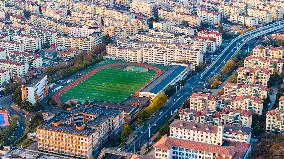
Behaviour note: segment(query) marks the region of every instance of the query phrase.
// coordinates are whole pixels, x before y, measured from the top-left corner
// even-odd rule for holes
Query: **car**
[[[139,133],[143,134],[145,132],[142,131]]]

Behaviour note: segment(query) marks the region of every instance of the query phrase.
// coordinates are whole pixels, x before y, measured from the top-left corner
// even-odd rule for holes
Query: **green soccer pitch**
[[[91,100],[108,102],[115,103],[120,103],[125,100],[129,97],[133,95],[136,91],[140,89],[152,79],[156,74],[156,72],[152,70],[149,70],[145,72],[128,70],[122,67],[107,67],[100,70],[86,79],[82,81],[75,86],[63,93],[60,98],[61,101],[64,102],[68,101],[69,99],[73,99],[84,102],[86,100]]]

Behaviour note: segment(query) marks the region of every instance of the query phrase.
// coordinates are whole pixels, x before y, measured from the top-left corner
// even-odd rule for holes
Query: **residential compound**
[[[141,32],[135,35],[128,39],[117,39],[116,44],[108,45],[107,50],[108,58],[111,58],[128,61],[128,62],[147,63],[168,65],[172,63],[178,62],[182,62],[189,63],[193,69],[197,66],[203,62],[204,57],[203,57],[206,52],[214,52],[221,45],[222,41],[221,34],[215,31],[207,31],[203,30],[197,34],[199,35],[194,38],[185,35],[182,31],[174,30],[163,31],[155,29],[151,29],[147,32]],[[156,22],[155,27],[160,27]],[[162,22],[160,28],[164,28]],[[179,29],[172,26],[169,28]]]
[[[279,105],[277,109],[275,109],[271,110],[266,113],[266,131],[269,132],[280,134],[284,134],[284,102],[284,96],[281,96],[279,100]]]
[[[119,129],[124,123],[124,113],[119,110],[94,106],[80,106],[73,109],[56,115],[55,117],[48,121],[38,128],[36,132],[38,140],[38,149],[42,151],[70,156],[78,157],[83,158],[90,158],[93,156],[93,152],[98,146],[110,133]]]
[[[170,137],[163,136],[158,142],[154,144],[155,152],[155,157],[160,159],[177,158],[187,159],[188,158],[247,158],[251,148],[249,143],[251,131],[250,128],[246,128],[215,126],[204,124],[199,124],[192,122],[176,120],[170,125]]]

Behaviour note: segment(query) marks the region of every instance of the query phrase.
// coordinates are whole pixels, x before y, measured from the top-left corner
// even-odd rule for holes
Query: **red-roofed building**
[[[262,99],[266,99],[267,97],[267,88],[265,86],[250,84],[243,84],[231,83],[227,83],[224,87],[224,95],[227,96],[247,96],[247,95],[251,96],[260,97]]]
[[[238,76],[237,81],[238,84],[255,84],[260,85],[267,86],[270,76],[270,74],[268,70],[267,69],[259,68],[255,69],[251,68],[241,67],[237,69]]]
[[[223,146],[208,144],[192,141],[163,136],[154,146],[155,150],[155,157],[159,159],[176,159],[176,158],[180,159],[201,158],[206,158],[227,159],[232,159],[247,158],[250,151],[250,144],[237,142],[230,142],[228,146]]]
[[[198,111],[203,111],[208,110],[212,111],[216,109],[216,97],[208,94],[197,93],[193,93],[190,97],[190,109]]]
[[[268,132],[284,134],[284,110],[283,110],[273,109],[275,110],[271,110],[266,113],[266,131]]]

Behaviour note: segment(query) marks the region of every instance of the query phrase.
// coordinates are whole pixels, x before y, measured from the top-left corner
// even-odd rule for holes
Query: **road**
[[[13,144],[17,139],[21,138],[24,132],[25,128],[25,117],[20,113],[16,111],[11,107],[13,102],[12,101],[12,97],[10,94],[9,96],[5,96],[0,98],[0,107],[8,111],[10,117],[11,116],[15,115],[19,116],[19,123],[15,131],[14,130],[10,136],[9,140],[9,144]]]
[[[206,68],[202,73],[198,73],[187,81],[185,85],[172,96],[164,106],[143,125],[134,132],[134,136],[135,136],[134,140],[124,147],[122,148],[128,152],[135,152],[145,144],[152,135],[156,133],[161,126],[171,117],[173,112],[181,107],[184,102],[191,94],[194,89],[201,89],[205,86],[207,79],[218,73],[219,71],[224,65],[228,60],[235,56],[240,49],[244,45],[251,40],[273,32],[280,30],[284,28],[284,21],[280,21],[257,29],[243,34],[232,40],[211,65]]]

